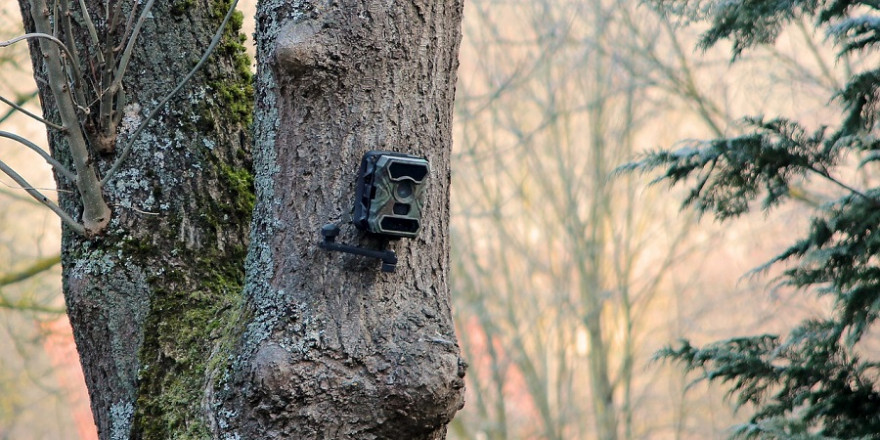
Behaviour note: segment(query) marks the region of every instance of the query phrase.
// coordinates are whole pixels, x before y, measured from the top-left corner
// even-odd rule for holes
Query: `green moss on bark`
[[[230,355],[229,351],[238,333],[239,317],[243,304],[242,290],[244,249],[239,248],[221,255],[183,255],[194,260],[194,271],[170,271],[162,276],[180,283],[180,290],[156,292],[145,330],[142,364],[138,379],[141,386],[136,407],[135,438],[150,439],[208,439],[210,435],[201,408],[208,382],[213,374],[222,370]],[[186,288],[195,285],[195,289]]]
[[[239,221],[243,219],[249,219],[253,211],[256,198],[254,191],[254,176],[251,170],[246,168],[237,168],[221,162],[218,166],[220,172],[218,176],[221,182],[227,190],[229,190],[232,197],[232,203],[219,205],[218,208],[225,214],[231,215]]]
[[[212,436],[204,414],[205,392],[225,371],[232,347],[242,331],[240,315],[243,307],[244,262],[247,250],[247,231],[255,200],[249,150],[247,133],[253,117],[253,76],[250,70],[251,63],[242,44],[246,40],[240,34],[242,15],[237,12],[227,28],[205,71],[208,97],[198,108],[198,123],[182,127],[193,132],[188,151],[197,157],[198,168],[209,185],[216,185],[217,190],[197,194],[196,209],[186,213],[187,220],[176,214],[168,215],[162,243],[172,243],[171,248],[155,249],[153,245],[132,240],[125,244],[127,250],[156,258],[173,254],[175,261],[186,262],[178,266],[170,264],[160,276],[162,289],[153,293],[140,356],[139,385],[132,439],[208,439]],[[231,2],[224,0],[213,2],[208,13],[211,21],[219,25]],[[201,238],[196,249],[189,248],[178,236],[185,227],[195,229]]]
[[[231,60],[234,75],[223,75],[209,78],[208,84],[214,92],[214,98],[227,118],[246,121],[247,125],[251,125],[254,105],[254,78],[251,66],[251,60],[244,45],[247,39],[241,32],[243,21],[243,13],[235,10],[224,32],[223,37],[209,61],[214,61],[218,59]],[[231,4],[229,0],[220,0],[213,3],[210,13],[213,20],[222,20]]]
[[[161,277],[165,289],[154,293],[144,332],[133,438],[148,439],[206,439],[212,437],[204,420],[203,402],[212,377],[222,377],[230,355],[230,351],[242,331],[240,315],[243,308],[244,261],[247,253],[246,244],[225,243],[222,249],[214,242],[197,250],[186,249],[181,241],[174,248],[158,250],[152,246],[136,240],[123,241],[126,251],[157,257],[170,253],[178,260],[188,262],[186,267],[168,267]],[[225,188],[223,201],[203,199],[205,207],[198,212],[197,228],[210,236],[225,228],[245,228],[249,224],[254,202],[253,178],[250,170],[245,167],[234,167],[212,156],[207,161],[215,167],[216,181]],[[171,223],[180,224],[181,219],[174,219]]]
[[[187,11],[195,5],[195,0],[180,0],[173,3],[171,10],[171,14],[176,17],[184,15]]]
[[[222,248],[214,243],[197,250],[186,249],[183,242],[176,242],[175,248],[158,250],[152,245],[134,239],[122,241],[127,252],[158,258],[170,253],[176,260],[188,262],[186,267],[169,267],[161,276],[161,283],[150,283],[167,287],[154,293],[144,333],[133,439],[209,439],[211,434],[205,421],[202,403],[212,378],[222,377],[231,354],[231,350],[242,331],[240,318],[243,308],[244,261],[247,251],[246,244],[231,245],[227,242]],[[202,199],[207,206],[198,212],[197,228],[211,235],[224,228],[241,228],[249,224],[254,200],[252,172],[245,167],[236,168],[210,155],[206,160],[215,167],[215,180],[226,189],[223,200]],[[174,218],[172,224],[181,224],[183,220]],[[172,232],[165,240],[174,242]]]

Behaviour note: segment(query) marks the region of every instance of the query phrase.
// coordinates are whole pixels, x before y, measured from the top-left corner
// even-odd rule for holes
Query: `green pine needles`
[[[656,180],[676,184],[690,182],[691,189],[683,204],[723,220],[736,217],[755,208],[766,210],[797,197],[793,187],[818,178],[844,189],[844,196],[830,203],[816,205],[808,234],[768,264],[787,262],[780,282],[834,298],[834,310],[828,319],[804,321],[784,337],[765,335],[732,339],[697,348],[686,341],[657,353],[659,358],[675,360],[703,380],[721,382],[729,386],[730,398],[753,411],[749,422],[734,429],[734,437],[754,439],[880,439],[880,363],[863,358],[878,354],[859,350],[858,344],[877,321],[880,303],[880,187],[855,188],[835,178],[835,172],[844,158],[861,157],[861,167],[880,160],[877,114],[880,109],[880,68],[855,73],[833,98],[844,109],[837,127],[806,128],[796,121],[758,117],[744,120],[746,135],[689,143],[674,151],[652,151],[621,170],[662,172]],[[699,44],[705,48],[724,40],[732,41],[734,59],[751,46],[773,42],[785,26],[807,16],[831,38],[841,55],[874,52],[880,44],[880,1],[714,0],[648,0],[652,5],[684,20],[710,23]]]

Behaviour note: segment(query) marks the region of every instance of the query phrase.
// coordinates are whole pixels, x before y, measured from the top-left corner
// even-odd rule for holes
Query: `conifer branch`
[[[626,165],[621,170],[667,169],[665,175],[657,179],[676,183],[705,169],[710,161],[720,158],[715,174],[704,186],[700,182],[689,198],[700,210],[712,210],[721,220],[749,209],[747,204],[765,192],[764,209],[790,199],[805,201],[814,208],[809,234],[752,273],[783,262],[792,264],[779,277],[791,288],[806,289],[834,297],[834,307],[827,318],[805,319],[784,338],[766,335],[720,341],[698,349],[685,340],[678,348],[665,348],[657,356],[677,361],[698,374],[697,381],[724,382],[737,405],[750,404],[751,419],[734,430],[734,438],[875,438],[880,429],[880,390],[876,389],[880,363],[859,358],[876,354],[856,346],[864,335],[875,329],[880,315],[880,267],[878,263],[880,208],[877,188],[859,189],[831,174],[842,157],[851,152],[869,152],[860,165],[874,160],[880,145],[876,138],[880,75],[875,68],[857,73],[847,72],[848,82],[834,95],[844,106],[843,120],[830,138],[825,138],[825,126],[809,135],[798,122],[781,119],[752,118],[746,121],[756,131],[740,138],[714,140],[675,152],[653,152],[637,163]],[[732,41],[734,58],[751,46],[772,42],[787,24],[795,23],[812,43],[800,18],[812,16],[817,26],[824,26],[844,56],[857,50],[875,50],[880,44],[880,18],[864,14],[852,5],[863,5],[880,10],[880,2],[753,2],[742,0],[708,2],[708,8],[668,10],[680,15],[692,10],[692,19],[710,22],[709,30],[703,33],[701,46],[708,47],[722,40]],[[833,203],[823,203],[807,196],[795,180],[824,180],[848,192]],[[822,63],[816,46],[807,47],[820,64],[821,76],[838,88],[828,65]],[[656,0],[661,6],[672,1]],[[873,54],[864,59],[869,64]]]
[[[811,165],[806,168],[832,183],[846,190],[855,195],[864,199],[876,207],[880,207],[880,200],[879,200],[868,195],[858,189],[851,186],[839,180],[831,175],[824,167],[820,169],[813,165]]]

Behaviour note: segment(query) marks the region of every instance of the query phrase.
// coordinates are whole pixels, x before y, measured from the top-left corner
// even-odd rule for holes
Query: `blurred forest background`
[[[772,47],[752,50],[731,66],[729,46],[695,51],[699,27],[683,27],[637,0],[466,0],[456,105],[453,174],[453,295],[459,340],[469,362],[467,404],[450,426],[450,439],[723,439],[739,417],[720,389],[703,383],[693,387],[678,367],[652,361],[653,352],[685,336],[698,344],[736,335],[782,331],[804,317],[821,315],[828,305],[794,291],[766,288],[774,273],[753,277],[745,274],[786,247],[806,225],[805,209],[834,194],[828,187],[794,188],[803,204],[721,225],[679,208],[685,193],[649,183],[650,177],[614,174],[614,170],[647,149],[673,146],[681,140],[736,135],[740,117],[760,114],[788,116],[816,126],[839,113],[827,99],[859,61],[835,57],[828,42],[806,22],[790,28]],[[60,289],[59,220],[2,175],[0,189],[0,439],[95,439]],[[40,113],[25,43],[0,49],[0,96]],[[54,186],[49,167],[35,154],[0,139],[0,157],[41,189]],[[0,129],[46,144],[39,124],[1,104]],[[0,41],[22,33],[17,1],[0,0]],[[253,1],[243,2],[247,30],[253,13]]]

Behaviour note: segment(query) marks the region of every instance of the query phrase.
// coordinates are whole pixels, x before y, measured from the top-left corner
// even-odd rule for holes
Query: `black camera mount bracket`
[[[318,244],[320,248],[330,251],[335,251],[353,254],[381,260],[382,264],[381,270],[384,272],[394,272],[398,261],[397,257],[394,251],[385,249],[388,240],[382,240],[381,249],[370,249],[339,243],[335,241],[340,232],[340,228],[335,224],[331,223],[324,225],[321,229],[321,233],[323,237],[323,241]]]

